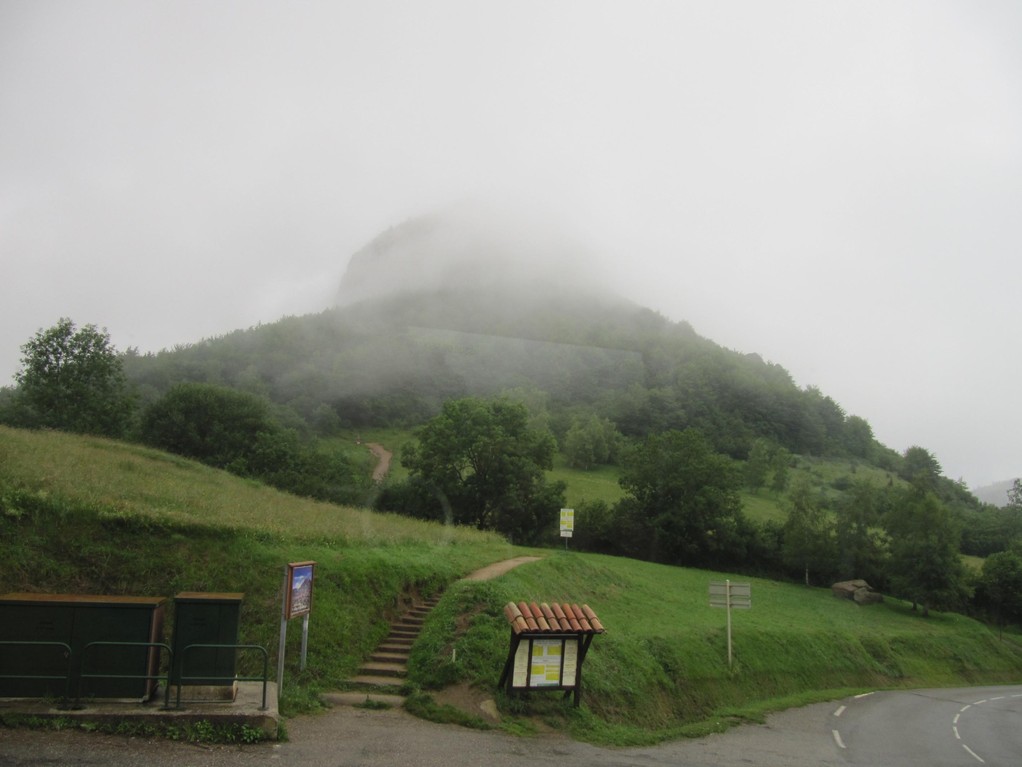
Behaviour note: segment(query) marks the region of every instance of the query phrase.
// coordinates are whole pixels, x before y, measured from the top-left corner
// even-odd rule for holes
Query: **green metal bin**
[[[237,674],[236,667],[237,650],[233,645],[239,644],[240,610],[244,593],[200,592],[181,592],[174,597],[175,608],[172,646],[174,662],[171,684],[179,684],[186,688],[190,686],[207,686],[220,687],[233,685]],[[220,647],[198,647],[188,650],[189,645],[220,645]]]
[[[0,697],[78,697],[146,700],[156,691],[160,652],[148,643],[163,642],[164,597],[11,593],[0,596]]]

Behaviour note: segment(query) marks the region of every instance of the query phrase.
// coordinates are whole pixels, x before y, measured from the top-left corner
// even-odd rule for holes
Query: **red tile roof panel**
[[[588,634],[605,633],[605,629],[593,610],[587,604],[580,607],[576,604],[541,604],[521,602],[516,603],[510,602],[504,608],[505,615],[515,634],[528,633],[573,633]]]

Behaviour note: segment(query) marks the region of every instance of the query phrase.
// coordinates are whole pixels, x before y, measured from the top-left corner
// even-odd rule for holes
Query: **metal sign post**
[[[732,643],[731,612],[732,608],[741,609],[751,609],[751,586],[747,583],[733,583],[729,580],[722,581],[711,581],[709,585],[709,601],[711,607],[721,607],[727,610],[727,643],[728,665],[731,669],[733,660]]]
[[[278,654],[277,673],[277,686],[279,696],[282,688],[287,628],[287,616],[282,614],[279,638]]]
[[[282,689],[285,650],[288,621],[296,617],[303,617],[300,670],[304,671],[306,666],[309,620],[312,604],[312,590],[314,579],[315,562],[302,562],[290,563],[285,566],[284,591],[278,653],[277,679],[278,695]]]
[[[305,614],[303,617],[302,626],[302,635],[300,655],[300,671],[304,671],[306,667],[308,640],[309,618],[309,614]]]
[[[567,552],[568,544],[568,539],[572,537],[574,526],[574,509],[568,508],[562,508],[560,511],[560,536],[565,539],[565,549]]]

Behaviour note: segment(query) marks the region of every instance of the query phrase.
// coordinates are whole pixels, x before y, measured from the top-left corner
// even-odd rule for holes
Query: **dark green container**
[[[182,592],[174,597],[175,610],[172,647],[174,660],[172,683],[184,686],[218,686],[233,685],[236,675],[236,649],[229,646],[239,644],[240,610],[244,593]],[[218,648],[196,648],[185,651],[189,645],[222,645]],[[181,681],[182,663],[185,678]]]
[[[106,698],[146,700],[154,693],[158,680],[145,678],[158,676],[160,653],[144,643],[163,642],[164,597],[149,597],[12,593],[0,596],[0,642],[61,642],[72,648],[69,657],[65,649],[55,645],[0,645],[0,697],[59,697]],[[69,671],[70,684],[63,679],[10,678],[22,675],[64,677]],[[127,642],[137,646],[88,646],[95,642]]]

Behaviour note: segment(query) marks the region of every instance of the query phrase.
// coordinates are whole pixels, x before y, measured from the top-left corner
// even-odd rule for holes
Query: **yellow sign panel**
[[[570,688],[574,687],[577,667],[578,645],[577,640],[560,638],[554,639],[535,638],[528,641],[523,641],[518,647],[515,655],[512,682],[514,688],[536,688],[551,687]]]
[[[560,529],[562,537],[572,537],[572,533],[574,528],[574,509],[567,509],[560,509]]]
[[[539,639],[533,641],[530,668],[530,687],[556,686],[560,685],[560,677],[563,660],[562,652],[563,644],[562,640],[547,640]]]

